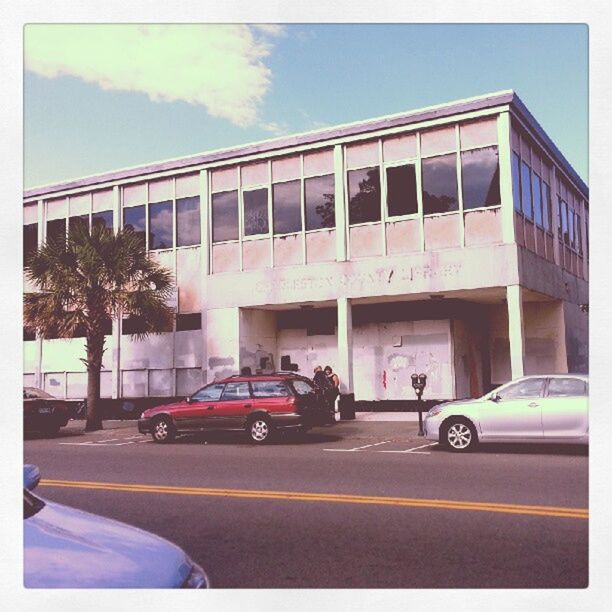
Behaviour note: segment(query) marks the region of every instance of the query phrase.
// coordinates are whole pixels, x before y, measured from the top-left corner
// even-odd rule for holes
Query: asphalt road
[[[184,437],[169,445],[157,445],[125,423],[109,424],[103,432],[83,434],[82,423],[74,423],[52,440],[32,435],[25,441],[25,462],[39,464],[43,479],[37,493],[49,499],[111,517],[157,533],[181,546],[206,569],[214,587],[422,588],[477,587],[525,588],[584,587],[588,585],[588,453],[580,447],[493,445],[466,455],[449,453],[416,436],[416,424],[401,422],[343,422],[331,427],[312,430],[303,439],[286,435],[258,448],[239,435],[223,433]]]

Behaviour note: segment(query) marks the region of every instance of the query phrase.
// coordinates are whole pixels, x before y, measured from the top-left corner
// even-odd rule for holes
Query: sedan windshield
[[[45,505],[43,501],[25,489],[23,490],[24,498],[24,519],[27,519],[39,512]]]
[[[305,380],[299,380],[292,380],[292,385],[295,391],[299,395],[306,395],[310,393],[314,392],[314,388],[311,383]]]
[[[54,399],[54,397],[48,393],[40,389],[32,387],[24,387],[23,392],[23,399]]]

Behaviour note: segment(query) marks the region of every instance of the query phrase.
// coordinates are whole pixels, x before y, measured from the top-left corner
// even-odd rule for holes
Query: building
[[[250,367],[254,372],[276,370],[294,364],[308,376],[316,365],[330,364],[340,376],[342,392],[363,401],[414,399],[410,375],[415,372],[429,375],[424,399],[472,397],[523,373],[586,372],[588,365],[588,188],[512,90],[401,114],[84,178],[25,191],[24,204],[24,242],[26,251],[83,219],[115,228],[128,224],[141,233],[154,257],[174,271],[177,286],[175,330],[138,342],[130,336],[138,323],[129,319],[109,325],[101,394],[114,398],[185,396],[203,383]],[[25,335],[24,383],[41,386],[58,396],[86,396],[83,338],[42,340]]]

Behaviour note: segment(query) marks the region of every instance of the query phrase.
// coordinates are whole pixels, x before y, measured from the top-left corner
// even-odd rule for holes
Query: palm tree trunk
[[[96,334],[87,337],[87,410],[87,415],[85,431],[93,431],[103,429],[102,420],[100,412],[100,375],[104,341],[104,336]]]

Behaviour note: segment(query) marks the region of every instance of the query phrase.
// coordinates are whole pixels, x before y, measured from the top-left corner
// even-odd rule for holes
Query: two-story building
[[[429,377],[424,399],[443,399],[476,396],[498,384],[525,374],[588,370],[588,188],[512,90],[391,116],[122,170],[27,190],[24,196],[24,243],[26,252],[78,222],[101,223],[114,229],[129,225],[141,233],[152,255],[173,271],[176,279],[176,321],[173,330],[138,342],[131,336],[138,324],[128,319],[109,325],[101,394],[114,398],[185,396],[204,383],[249,367],[254,371],[278,370],[292,363],[310,377],[315,365],[331,365],[340,376],[342,392],[364,401],[414,399],[410,374],[424,372]],[[38,385],[61,397],[85,396],[84,339],[43,339],[25,334],[24,384]]]

